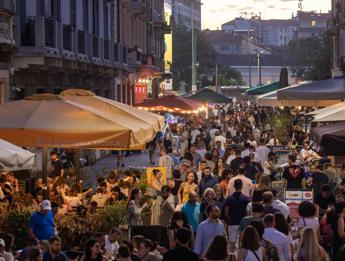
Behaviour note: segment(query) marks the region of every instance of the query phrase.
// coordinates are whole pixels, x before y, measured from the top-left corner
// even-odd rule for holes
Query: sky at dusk
[[[202,28],[217,29],[217,26],[220,30],[222,24],[240,16],[245,17],[245,13],[246,11],[249,18],[251,13],[257,14],[261,12],[262,19],[284,19],[291,18],[292,13],[296,14],[298,7],[298,0],[202,0],[203,5],[202,8]],[[312,10],[326,12],[331,9],[331,0],[303,0],[303,10],[308,12]]]

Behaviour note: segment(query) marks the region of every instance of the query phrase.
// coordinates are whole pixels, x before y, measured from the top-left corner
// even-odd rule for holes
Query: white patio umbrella
[[[0,140],[0,171],[12,171],[21,170],[32,169],[34,162],[35,158],[35,154],[31,153],[31,152],[13,144],[1,139]]]

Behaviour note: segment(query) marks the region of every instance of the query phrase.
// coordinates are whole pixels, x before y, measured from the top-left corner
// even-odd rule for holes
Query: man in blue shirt
[[[219,219],[221,212],[220,208],[216,205],[209,205],[207,208],[207,212],[208,218],[199,225],[196,236],[195,243],[194,252],[199,255],[202,260],[209,246],[213,240],[215,236],[220,235],[226,237],[226,233],[225,228],[223,222]]]
[[[200,220],[200,204],[201,203],[197,202],[197,193],[193,191],[189,193],[189,199],[185,205],[184,204],[181,210],[187,216],[188,224],[192,226],[194,233],[196,233]]]
[[[55,230],[55,226],[53,214],[51,210],[51,202],[48,200],[43,200],[39,211],[34,212],[30,218],[28,225],[29,229],[29,235],[32,239],[37,241],[40,240],[49,240],[54,234]]]

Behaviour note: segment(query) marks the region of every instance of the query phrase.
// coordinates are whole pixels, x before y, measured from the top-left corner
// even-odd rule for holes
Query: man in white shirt
[[[272,191],[274,198],[272,205],[274,209],[276,209],[280,211],[284,216],[286,220],[287,220],[289,216],[290,210],[289,206],[287,205],[283,202],[277,199],[277,192],[276,190],[272,190]]]
[[[211,130],[209,131],[210,135],[210,137],[213,141],[214,140],[217,132],[219,133],[219,129],[215,127],[217,126],[213,125]]]
[[[194,144],[197,136],[201,134],[199,130],[196,128],[195,128],[191,131],[190,136],[191,134],[191,144]]]
[[[118,228],[113,228],[109,231],[108,235],[105,236],[105,249],[108,253],[111,256],[112,260],[116,259],[119,247],[119,242],[121,242],[122,235],[122,231]]]
[[[251,198],[253,190],[253,185],[252,180],[251,180],[244,175],[246,170],[244,165],[241,164],[238,168],[238,174],[232,178],[230,180],[228,186],[227,192],[227,196],[229,196],[233,194],[236,191],[234,186],[235,180],[240,179],[242,180],[242,193],[246,196],[250,198]]]
[[[219,142],[221,143],[221,149],[224,150],[225,150],[227,140],[226,139],[224,136],[220,135],[219,131],[218,130],[215,134],[215,136],[214,141],[216,145],[218,141]]]
[[[256,160],[261,164],[268,160],[268,155],[270,151],[271,150],[264,145],[264,140],[262,139],[260,139],[260,145],[256,148],[255,153],[256,151],[257,156]]]
[[[267,214],[264,218],[265,232],[264,230],[263,238],[272,242],[277,248],[279,255],[279,257],[280,261],[290,261],[291,259],[291,255],[289,243],[287,236],[275,229],[275,220],[273,215],[271,214]]]
[[[166,154],[166,150],[165,148],[161,148],[160,151],[159,166],[161,167],[165,167],[167,172],[167,178],[172,178],[172,173],[174,169],[174,162],[171,156],[170,156]]]

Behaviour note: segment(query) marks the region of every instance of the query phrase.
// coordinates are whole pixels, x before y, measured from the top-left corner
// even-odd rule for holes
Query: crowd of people
[[[337,172],[337,159],[333,157],[323,157],[317,153],[317,147],[293,118],[291,124],[279,136],[267,120],[273,115],[286,114],[291,117],[288,111],[258,108],[246,101],[240,101],[235,105],[217,106],[210,110],[208,117],[186,117],[177,125],[169,126],[147,145],[150,165],[155,165],[155,151],[160,150],[157,165],[166,169],[166,178],[159,168],[153,170],[144,191],[136,186],[143,174],[135,170],[126,170],[122,176],[117,170],[112,170],[107,177],[98,177],[96,189],[85,188],[82,183],[76,181],[73,171],[67,171],[55,152],[51,153],[52,172],[46,191],[41,178],[35,179],[35,184],[29,183],[21,200],[15,200],[19,189],[18,182],[10,172],[0,177],[0,197],[3,212],[32,206],[35,210],[28,223],[28,236],[34,243],[18,252],[13,250],[9,239],[0,240],[0,257],[7,261],[16,258],[20,260],[167,260],[189,260],[290,261],[305,261],[345,260],[345,225],[344,168]],[[107,234],[97,233],[85,243],[83,251],[70,249],[61,245],[56,223],[64,216],[84,208],[88,214],[117,201],[127,202],[123,220],[124,226],[112,228]],[[290,209],[281,196],[282,192],[273,187],[273,182],[281,182],[281,188],[296,191],[305,189],[313,191],[313,200],[300,203],[298,207],[298,217],[291,215]],[[150,224],[165,228],[167,242],[162,242],[136,234],[135,227],[144,225],[143,214],[146,210],[151,216]],[[274,151],[275,146],[288,151],[288,157],[284,158]],[[47,190],[49,201],[43,196]]]

